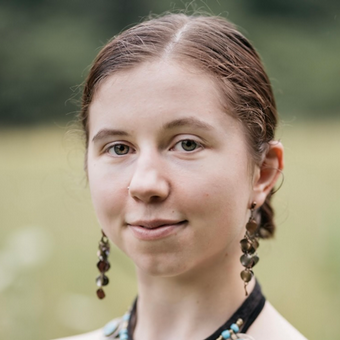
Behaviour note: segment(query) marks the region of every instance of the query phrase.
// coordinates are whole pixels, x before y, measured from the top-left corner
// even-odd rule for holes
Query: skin
[[[275,183],[283,166],[283,148],[279,142],[271,143],[261,165],[254,165],[246,145],[246,137],[240,122],[224,112],[217,86],[208,76],[191,67],[184,67],[168,60],[143,63],[135,68],[110,76],[101,83],[90,106],[89,116],[88,177],[93,203],[101,226],[108,237],[113,242],[135,262],[137,272],[139,300],[137,310],[138,320],[134,335],[135,340],[155,340],[162,334],[162,339],[204,339],[229,318],[245,299],[243,287],[239,274],[243,268],[239,262],[240,252],[239,241],[244,233],[251,203],[255,200],[259,208]],[[262,332],[269,319],[275,325],[279,319],[267,303],[263,312],[268,314],[263,321],[256,321],[250,331],[261,339],[271,339],[279,334],[294,336],[279,329],[268,337]],[[150,228],[165,223],[165,233],[157,236]]]

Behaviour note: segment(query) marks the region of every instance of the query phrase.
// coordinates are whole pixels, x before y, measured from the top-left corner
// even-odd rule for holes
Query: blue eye
[[[108,148],[108,153],[113,154],[119,155],[119,156],[128,154],[130,150],[130,147],[128,145],[122,144],[116,144]]]

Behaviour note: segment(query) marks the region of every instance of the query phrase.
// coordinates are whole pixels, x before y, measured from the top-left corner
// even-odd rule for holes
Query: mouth
[[[128,228],[130,229],[135,237],[141,240],[154,240],[170,236],[177,233],[181,228],[185,226],[189,222],[186,220],[180,220],[182,221],[174,220],[155,220],[145,221],[139,220],[141,221],[136,221],[132,223],[127,223]]]
[[[154,229],[170,226],[180,225],[189,222],[186,220],[179,221],[173,220],[155,220],[145,221],[142,220],[131,223],[126,224],[129,226],[135,227],[133,226],[142,227],[148,229]]]

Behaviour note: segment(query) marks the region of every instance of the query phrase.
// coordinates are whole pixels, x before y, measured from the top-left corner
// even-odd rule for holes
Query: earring
[[[254,210],[256,206],[256,202],[253,202],[250,208],[251,213],[247,224],[246,225],[246,230],[244,238],[240,241],[241,247],[243,254],[240,259],[241,263],[245,268],[241,273],[241,277],[244,282],[245,295],[248,296],[247,287],[248,283],[250,282],[254,275],[253,271],[251,269],[259,262],[259,257],[256,252],[257,248],[259,247],[259,243],[257,237],[258,225],[254,217]]]
[[[103,231],[102,232],[102,236],[99,242],[99,249],[97,253],[99,261],[98,261],[97,265],[98,271],[99,269],[100,274],[96,279],[96,283],[98,287],[100,287],[97,291],[97,296],[99,299],[103,299],[105,297],[105,293],[102,288],[104,286],[108,285],[109,281],[108,277],[104,274],[110,269],[110,263],[108,262],[108,258],[110,251],[110,245],[107,237]]]

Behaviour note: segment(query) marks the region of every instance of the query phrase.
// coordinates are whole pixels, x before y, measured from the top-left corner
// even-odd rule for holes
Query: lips
[[[149,229],[153,229],[163,227],[169,225],[173,225],[180,224],[184,222],[188,222],[185,220],[180,221],[176,220],[163,220],[158,219],[160,220],[148,220],[150,221],[143,220],[139,220],[135,222],[131,223],[128,223],[128,225],[133,226],[140,226]]]
[[[188,220],[165,220],[150,220],[149,221],[143,220],[134,221],[133,223],[128,223],[127,225],[132,232],[135,237],[141,240],[154,240],[166,237],[175,234],[183,227],[187,224]]]

